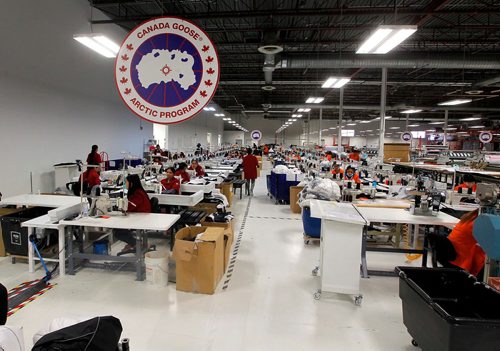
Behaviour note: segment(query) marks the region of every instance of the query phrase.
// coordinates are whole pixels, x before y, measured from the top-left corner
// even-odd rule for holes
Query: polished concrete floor
[[[361,280],[361,289],[364,296],[362,307],[355,306],[351,296],[331,294],[325,295],[318,301],[313,299],[313,294],[318,287],[319,278],[311,276],[311,270],[318,263],[319,245],[304,245],[300,215],[290,213],[289,206],[277,205],[267,197],[265,178],[261,177],[257,182],[254,197],[236,198],[232,210],[236,215],[236,237],[248,206],[248,212],[233,273],[226,289],[222,290],[222,282],[214,295],[199,295],[175,291],[174,283],[160,289],[145,282],[136,282],[133,272],[103,271],[85,268],[76,275],[54,280],[57,286],[15,314],[8,320],[8,324],[23,326],[27,350],[31,347],[33,334],[54,318],[67,315],[82,315],[86,316],[113,315],[121,320],[124,330],[122,336],[130,338],[131,350],[151,351],[176,350],[253,350],[350,350],[419,350],[411,345],[411,339],[402,321],[401,302],[398,296],[398,279],[391,277],[373,277]],[[21,263],[11,265],[10,260],[1,258],[0,263],[0,281],[9,288],[27,280],[38,278],[44,275],[40,269],[34,274],[27,274],[27,264]],[[370,268],[389,269],[405,264],[405,256],[398,254],[368,254]]]

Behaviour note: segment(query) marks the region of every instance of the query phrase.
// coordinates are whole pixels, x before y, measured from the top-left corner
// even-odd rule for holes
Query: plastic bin
[[[487,351],[500,350],[500,297],[500,293],[480,282],[463,270],[446,268],[396,267],[396,273],[400,276],[399,287],[399,295],[402,301],[403,321],[413,339],[412,343],[419,346],[425,351]]]
[[[33,207],[31,208],[27,208],[17,212],[1,217],[2,234],[5,251],[11,255],[28,256],[28,228],[21,228],[21,223],[28,220],[45,215],[51,208],[39,207]]]
[[[311,212],[310,207],[306,207],[302,208],[302,218],[304,233],[307,236],[315,238],[319,238],[321,234],[321,220],[322,219],[318,218],[311,217]]]

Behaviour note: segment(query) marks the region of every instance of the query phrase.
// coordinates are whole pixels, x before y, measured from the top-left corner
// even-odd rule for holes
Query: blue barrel
[[[321,234],[321,220],[322,219],[318,218],[311,217],[311,211],[309,207],[303,207],[302,210],[302,217],[303,227],[305,235],[316,238],[319,238]]]

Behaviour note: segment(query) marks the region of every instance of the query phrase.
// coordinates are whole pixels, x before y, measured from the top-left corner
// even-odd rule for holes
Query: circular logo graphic
[[[220,69],[217,52],[211,40],[204,31],[194,24],[183,19],[172,17],[162,17],[144,22],[130,32],[124,41],[117,56],[115,63],[115,81],[120,96],[129,109],[140,117],[154,123],[169,124],[182,122],[196,115],[210,102],[218,86]]]
[[[401,140],[407,142],[411,141],[412,140],[412,136],[411,132],[403,132],[401,135]]]
[[[262,136],[262,133],[258,130],[254,130],[251,132],[251,136],[252,140],[257,141],[261,140]]]
[[[481,132],[479,135],[479,140],[483,143],[490,143],[492,141],[493,137],[492,133],[490,132]]]

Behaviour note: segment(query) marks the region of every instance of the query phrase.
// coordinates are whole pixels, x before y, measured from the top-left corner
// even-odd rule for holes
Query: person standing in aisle
[[[86,161],[88,166],[89,165],[96,166],[94,165],[101,166],[99,165],[103,162],[102,161],[101,157],[98,151],[98,145],[92,145],[91,151],[88,155],[88,156]]]
[[[257,178],[258,160],[252,153],[252,149],[248,147],[247,151],[247,155],[243,159],[243,165],[244,177],[246,181],[246,192],[248,196],[253,196],[253,192],[255,184],[255,179]]]
[[[151,203],[149,198],[142,186],[141,181],[138,175],[134,174],[127,176],[126,181],[128,205],[127,210],[128,213],[151,213]],[[116,229],[113,231],[116,238],[126,243],[126,245],[119,255],[135,252],[136,240],[133,235],[131,230],[123,229]]]
[[[162,189],[162,193],[169,194],[180,194],[180,182],[175,176],[175,171],[173,167],[168,167],[166,170],[166,178],[162,180],[161,181]]]

